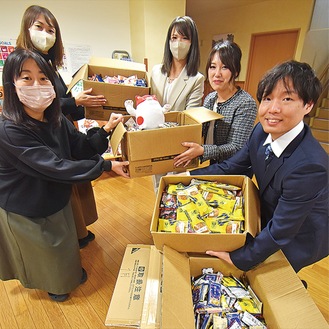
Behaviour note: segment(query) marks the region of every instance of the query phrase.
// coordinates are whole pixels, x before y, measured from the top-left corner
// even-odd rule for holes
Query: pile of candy
[[[129,86],[147,87],[147,83],[145,79],[140,79],[135,75],[129,77],[125,77],[120,75],[111,77],[109,76],[104,76],[103,78],[101,74],[95,74],[93,75],[88,77],[88,80],[92,81],[103,82],[113,84],[121,84]]]
[[[213,269],[209,268],[203,270],[203,274],[196,279],[192,278],[192,294],[195,317],[195,329],[243,329],[247,328],[252,329],[266,329],[266,325],[262,313],[262,304],[248,284],[248,288],[239,280],[233,276],[225,276],[219,272],[214,274]]]
[[[242,193],[241,188],[236,186],[215,182],[200,180],[193,178],[188,186],[181,184],[169,184],[163,192],[160,204],[158,231],[163,232],[194,233],[244,233],[244,199]]]

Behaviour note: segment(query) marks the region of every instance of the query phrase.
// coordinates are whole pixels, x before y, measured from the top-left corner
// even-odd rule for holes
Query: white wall
[[[301,60],[306,62],[310,64],[315,70],[320,75],[328,63],[329,55],[329,22],[328,18],[329,8],[329,0],[316,0],[315,3],[311,25],[309,30],[306,36],[303,50]]]
[[[131,53],[130,23],[129,0],[33,0],[0,0],[0,38],[11,38],[16,39],[19,33],[22,16],[26,8],[31,5],[39,5],[48,8],[55,16],[59,24],[61,31],[64,45],[88,45],[91,49],[91,56],[102,57],[111,57],[112,51],[116,49],[125,50]]]

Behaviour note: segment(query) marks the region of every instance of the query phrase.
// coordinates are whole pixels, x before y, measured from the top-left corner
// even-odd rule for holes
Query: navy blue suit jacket
[[[251,174],[255,175],[259,188],[259,194],[261,206],[261,217],[262,231],[254,238],[248,238],[244,246],[230,253],[233,263],[239,268],[246,271],[254,267],[276,251],[281,249],[297,273],[302,268],[327,256],[329,247],[328,238],[329,234],[328,221],[328,155],[312,135],[309,127],[305,125],[304,129],[286,148],[279,158],[275,157],[265,169],[265,148],[263,144],[267,136],[261,125],[257,124],[245,146],[231,158],[219,164],[214,164],[208,167],[191,171],[191,175],[207,175],[242,174],[251,169]]]

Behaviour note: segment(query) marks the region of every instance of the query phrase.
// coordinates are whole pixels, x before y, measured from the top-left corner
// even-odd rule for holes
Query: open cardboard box
[[[258,191],[251,179],[246,176],[240,175],[208,176],[181,176],[165,176],[161,177],[150,228],[155,246],[159,249],[166,245],[180,252],[204,252],[208,250],[219,250],[232,251],[244,245],[248,233],[255,237],[260,230],[260,209],[259,204]],[[189,233],[180,233],[158,232],[159,209],[162,193],[168,184],[175,184],[182,183],[185,185],[189,185],[193,177],[198,179],[234,185],[242,188],[242,192],[244,197],[245,229],[243,233]]]
[[[162,253],[153,246],[147,245],[127,245],[126,249],[104,325],[118,328],[165,329],[194,329],[194,318],[191,288],[191,276],[198,276],[202,273],[202,269],[210,267],[227,275],[241,276],[243,272],[223,261],[213,257],[203,256],[188,256],[165,246]],[[263,305],[263,313],[268,329],[284,329],[291,328],[298,329],[315,328],[320,329],[329,328],[327,323],[307,291],[281,251],[278,251],[254,269],[245,273],[251,287]]]
[[[131,178],[157,174],[163,174],[174,171],[184,171],[188,168],[193,168],[198,167],[199,163],[198,159],[194,159],[188,167],[182,168],[176,168],[173,164],[173,158],[187,149],[180,144],[183,142],[194,142],[199,144],[203,144],[202,131],[202,123],[214,120],[220,119],[224,116],[203,107],[191,108],[181,112],[169,112],[165,113],[165,122],[177,122],[180,126],[168,128],[162,128],[138,131],[126,131],[124,125],[120,123],[114,131],[111,137],[110,142],[114,155],[121,142],[122,159],[129,161],[129,172]],[[131,116],[126,116],[127,120]]]
[[[83,90],[91,88],[94,95],[103,94],[108,101],[101,107],[85,107],[85,115],[87,119],[102,120],[108,120],[112,112],[127,114],[124,105],[125,100],[130,99],[134,101],[136,95],[142,96],[150,93],[150,87],[143,87],[131,86],[120,84],[111,84],[103,82],[92,81],[88,80],[88,76],[95,74],[99,74],[103,77],[108,76],[114,76],[121,75],[127,77],[135,75],[140,79],[144,79],[148,83],[145,64],[126,61],[108,58],[102,58],[92,57],[88,64],[83,65],[75,74],[68,88],[68,92],[81,80]]]

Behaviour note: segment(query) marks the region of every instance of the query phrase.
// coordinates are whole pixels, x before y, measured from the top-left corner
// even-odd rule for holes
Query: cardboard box
[[[180,144],[183,142],[194,142],[199,144],[203,144],[202,131],[202,123],[222,118],[222,115],[202,107],[191,108],[181,112],[169,112],[165,113],[165,122],[178,122],[179,126],[175,127],[154,129],[138,131],[131,131],[127,132],[123,124],[118,124],[112,135],[110,141],[114,154],[121,142],[122,159],[129,161],[129,170],[131,178],[150,175],[159,174],[175,171],[184,171],[189,168],[193,168],[198,167],[199,163],[198,159],[194,159],[188,167],[182,168],[176,168],[173,164],[173,158],[187,149]]]
[[[114,76],[121,75],[127,77],[134,75],[141,79],[145,79],[148,84],[145,64],[131,62],[108,58],[98,58],[92,57],[88,64],[83,65],[74,76],[68,88],[68,92],[80,81],[82,81],[82,89],[93,89],[92,93],[96,95],[99,94],[104,95],[108,102],[103,107],[85,107],[85,114],[86,118],[98,120],[108,120],[112,112],[127,114],[124,107],[125,100],[130,99],[134,101],[136,95],[142,96],[150,93],[150,87],[145,87],[129,86],[121,84],[111,84],[102,82],[90,81],[88,80],[88,76],[95,74],[100,74],[103,76]]]
[[[208,250],[219,250],[232,251],[244,245],[246,240],[247,233],[255,236],[260,230],[260,209],[259,204],[258,191],[252,180],[246,176],[240,175],[226,175],[222,176],[163,176],[160,181],[159,187],[154,209],[150,228],[154,243],[157,248],[161,249],[166,245],[180,252],[204,252]],[[216,181],[221,183],[225,183],[241,187],[244,198],[245,224],[245,229],[244,233],[239,233],[235,234],[229,233],[182,233],[158,232],[159,207],[163,190],[169,184],[177,184],[181,182],[185,185],[189,185],[192,178],[196,178],[209,181]]]
[[[210,267],[227,275],[241,276],[243,272],[225,262],[213,257],[189,257],[165,246],[162,253],[153,246],[143,245],[128,245],[126,249],[104,325],[119,328],[131,328],[152,329],[156,328],[167,329],[194,329],[194,318],[191,288],[191,276],[197,276],[201,274],[202,269]],[[252,289],[263,304],[263,315],[269,329],[284,329],[291,328],[298,329],[315,328],[320,329],[329,328],[327,323],[307,291],[281,251],[271,256],[264,262],[252,270],[248,271],[246,275]]]

